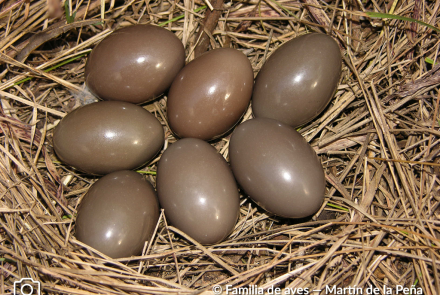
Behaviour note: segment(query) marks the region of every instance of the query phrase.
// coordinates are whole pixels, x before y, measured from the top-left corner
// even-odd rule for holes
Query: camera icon
[[[31,278],[23,278],[19,281],[14,281],[14,286],[13,295],[40,295],[40,283],[39,281],[35,281]]]

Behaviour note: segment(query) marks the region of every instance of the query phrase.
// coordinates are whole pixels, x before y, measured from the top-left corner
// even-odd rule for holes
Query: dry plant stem
[[[82,88],[64,80],[53,75],[37,69],[12,59],[10,57],[3,54],[0,54],[0,59],[1,59],[6,62],[17,66],[25,68],[37,74],[45,77],[58,83],[59,83],[72,90],[80,91],[83,89]]]
[[[168,226],[164,212],[164,209],[161,209],[161,214],[163,217],[163,221],[164,219],[165,226],[167,230],[167,235],[171,245],[171,249],[174,250],[173,242],[172,241],[169,231]],[[179,285],[181,285],[182,284],[181,279],[179,268],[179,265],[175,254],[173,254],[173,256],[176,268],[177,277]]]
[[[230,284],[237,287],[255,283],[266,290],[271,286],[321,288],[325,286],[411,286],[422,287],[424,294],[439,294],[440,253],[440,197],[440,132],[437,124],[440,65],[436,64],[440,41],[438,34],[420,25],[415,26],[403,21],[364,18],[366,11],[387,12],[402,16],[413,16],[435,26],[439,21],[440,1],[335,1],[325,2],[281,0],[256,0],[227,2],[217,10],[206,9],[205,15],[219,13],[219,23],[208,30],[201,14],[193,11],[207,4],[204,0],[164,2],[82,0],[69,2],[70,14],[76,11],[76,21],[68,26],[61,6],[61,15],[52,16],[52,1],[38,0],[34,2],[4,1],[0,17],[1,68],[0,101],[0,240],[2,293],[13,293],[12,283],[20,277],[31,277],[41,281],[44,294],[189,294],[196,293],[213,294],[211,286]],[[97,178],[77,171],[59,161],[52,149],[53,130],[63,116],[89,99],[83,95],[84,83],[85,55],[44,73],[49,68],[88,52],[113,30],[138,23],[158,25],[163,23],[186,45],[188,63],[195,57],[193,53],[203,36],[211,48],[233,47],[247,54],[256,75],[267,57],[284,42],[311,31],[327,31],[339,41],[344,60],[340,85],[329,106],[313,121],[299,130],[320,157],[327,178],[325,201],[312,220],[287,220],[267,213],[243,194],[240,199],[240,217],[232,233],[223,243],[204,247],[160,220],[142,255],[113,260],[75,239],[76,209],[86,191]],[[167,126],[166,101],[164,97],[142,106],[154,114],[166,130],[165,148],[177,140]],[[88,25],[72,28],[82,21],[100,20],[101,3],[109,3],[104,25]],[[159,155],[139,170],[149,172],[148,178],[154,185]],[[228,160],[229,137],[210,143]],[[29,55],[25,65],[12,57],[21,51]],[[249,107],[242,121],[253,117]],[[58,35],[60,24],[68,30]]]
[[[435,260],[436,262],[435,256],[431,250],[431,256],[430,254],[432,260],[434,273],[435,287],[437,294],[440,294],[440,285],[439,272],[438,272],[436,267],[435,266]],[[439,106],[440,96],[440,91],[437,96],[435,110],[432,121],[431,129],[434,129],[435,123],[436,122],[438,122],[437,118]],[[429,138],[427,150],[426,155],[429,155],[429,151],[431,147],[432,140],[432,136],[430,134]],[[421,182],[423,183],[423,182],[425,175],[425,171],[423,171],[422,174],[422,178]],[[420,198],[422,199],[423,185],[421,188]],[[420,200],[420,205],[422,202],[422,200]]]
[[[42,110],[60,117],[64,117],[66,115],[65,113],[54,110],[51,109],[37,104],[29,101],[27,100],[11,94],[7,92],[1,91],[0,90],[0,95],[7,97],[20,102],[28,105]]]
[[[251,26],[252,22],[252,21],[247,20],[239,23],[239,25],[235,28],[234,32],[236,32],[238,33],[247,31],[250,26]],[[255,5],[254,9],[247,14],[247,17],[254,17],[257,15],[257,11],[258,5]]]
[[[301,236],[305,236],[314,232],[319,231],[327,227],[327,225],[323,225],[323,226],[316,228],[318,229],[314,229],[310,232],[307,232],[299,235],[297,236],[292,237],[290,241],[284,245],[279,254],[277,254],[269,264],[275,264],[275,263],[279,258],[280,254],[284,252],[290,245],[293,241],[301,237]],[[264,273],[260,273],[255,279],[253,282],[254,286],[258,282],[263,274]]]
[[[169,229],[181,235],[193,243],[196,247],[200,249],[207,255],[223,267],[234,275],[238,275],[238,273],[227,264],[220,259],[216,256],[209,252],[207,249],[197,242],[181,231],[174,227],[169,227]]]
[[[40,33],[34,35],[29,39],[29,43],[19,52],[16,59],[19,61],[23,62],[31,52],[37,48],[42,44],[74,28],[92,24],[97,22],[95,20],[91,20],[87,21],[77,22],[61,26],[60,27],[50,28]]]
[[[42,8],[34,15],[30,18],[17,29],[2,40],[0,42],[0,51],[4,51],[5,49],[9,47],[10,44],[17,40],[24,35],[25,35],[26,31],[25,30],[29,31],[47,18],[47,7],[42,5],[44,1],[40,1]]]
[[[52,65],[62,60],[72,57],[77,54],[71,54],[74,52],[97,42],[101,40],[111,33],[112,31],[108,30],[104,30],[104,31],[100,33],[79,45],[75,47],[65,51],[59,56],[39,66],[34,68],[40,70]],[[0,84],[0,90],[4,90],[9,88],[13,86],[18,82],[27,77],[26,75],[29,75],[29,72],[24,75],[18,75],[4,84]],[[78,54],[81,53],[88,52],[91,50],[87,50],[83,51],[79,51]],[[10,58],[6,58],[5,60],[10,60]]]
[[[196,39],[197,41],[200,37],[200,40],[194,50],[195,58],[199,56],[205,52],[208,48],[210,42],[210,38],[206,32],[212,33],[217,25],[219,19],[223,11],[224,0],[214,0],[210,2],[214,8],[214,10],[206,10],[204,18],[199,28],[198,36],[197,34]]]

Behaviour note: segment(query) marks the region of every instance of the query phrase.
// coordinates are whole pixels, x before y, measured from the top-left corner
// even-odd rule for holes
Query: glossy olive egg
[[[255,116],[275,119],[293,127],[297,127],[311,121],[324,110],[335,93],[341,73],[342,59],[338,44],[329,35],[314,33],[298,37],[284,44],[271,55],[260,71],[256,79],[253,94],[252,110]]]
[[[85,82],[92,93],[104,100],[112,100],[125,101],[137,104],[152,100],[166,91],[179,71],[184,66],[185,60],[184,48],[180,40],[171,32],[163,28],[151,25],[134,25],[117,30],[105,38],[94,48],[89,57],[85,69]]]
[[[290,218],[302,218],[314,214],[320,207],[324,199],[325,187],[325,178],[323,169],[317,156],[312,148],[294,128],[273,119],[257,118],[245,122],[236,127],[231,138],[229,148],[229,155],[232,170],[237,181],[245,191],[255,202],[268,211],[280,216]]]
[[[247,108],[252,94],[253,80],[253,71],[250,63],[246,56],[238,50],[229,48],[222,48],[210,51],[193,60],[180,71],[173,82],[168,95],[167,106],[167,113],[170,126],[174,133],[181,138],[186,137],[198,138],[204,140],[210,140],[221,136],[233,127],[239,120]]]
[[[185,138],[174,143],[164,152],[158,164],[157,179],[157,189],[160,205],[165,211],[165,216],[169,222],[202,244],[215,244],[226,238],[231,232],[237,220],[239,211],[239,198],[238,189],[232,173],[226,161],[211,145],[199,139]]]
[[[120,170],[133,169],[138,167],[152,159],[162,147],[164,140],[164,131],[159,121],[150,113],[141,107],[126,102],[112,101],[102,101],[78,108],[63,118],[54,131],[53,142],[55,152],[61,161],[87,173],[101,175]]]
[[[140,255],[146,241],[150,239],[158,221],[159,213],[158,201],[153,187],[139,174],[132,171],[126,170],[114,172],[103,177],[92,185],[80,204],[76,220],[76,238],[82,242],[113,258],[128,257],[134,255]]]

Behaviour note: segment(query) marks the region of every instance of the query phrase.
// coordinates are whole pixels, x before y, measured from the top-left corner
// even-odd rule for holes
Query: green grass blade
[[[178,20],[184,18],[184,14],[181,15],[172,19],[158,24],[158,26],[160,26],[161,27]],[[201,7],[200,7],[194,10],[195,14],[196,13],[206,8],[208,6],[203,6]]]
[[[73,15],[70,15],[70,11],[68,1],[65,1],[65,14],[67,22],[68,24],[73,23],[76,15],[76,11]]]
[[[152,175],[156,175],[156,172],[152,171],[147,171],[137,170],[139,171],[135,171],[142,174]]]
[[[414,283],[413,286],[414,288],[418,283],[418,278],[416,278]]]
[[[437,31],[435,32],[440,32],[440,29],[426,23],[419,21],[415,19],[410,18],[397,15],[384,13],[372,12],[365,12],[366,15],[370,17],[380,18],[387,19],[393,19],[405,21],[414,22],[427,27],[431,29]]]
[[[434,65],[434,61],[431,59],[427,57],[425,58],[425,62],[429,64]]]
[[[349,209],[330,203],[327,203],[327,206],[342,210],[348,212],[349,212]]]

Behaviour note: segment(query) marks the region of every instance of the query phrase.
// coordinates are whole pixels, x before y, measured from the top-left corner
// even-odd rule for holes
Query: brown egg
[[[294,128],[272,119],[256,118],[240,124],[234,131],[231,138],[229,148],[229,155],[232,170],[237,181],[246,192],[255,202],[268,211],[280,216],[290,218],[302,218],[314,214],[320,207],[324,199],[325,187],[325,178],[322,166],[315,152],[300,134]]]
[[[284,44],[271,55],[260,71],[256,79],[253,94],[252,110],[255,116],[275,119],[293,127],[297,127],[309,122],[325,109],[336,91],[341,72],[342,58],[338,44],[329,35],[313,33],[298,37]]]
[[[75,110],[61,120],[54,132],[53,141],[55,151],[60,160],[84,172],[101,175],[120,170],[133,169],[138,167],[152,159],[162,147],[164,140],[164,131],[159,121],[150,113],[141,107],[126,102],[110,101],[103,101],[84,106]]]
[[[222,135],[232,128],[239,120],[247,108],[251,97],[253,84],[253,73],[251,65],[246,56],[238,50],[222,48],[209,51],[191,62],[180,71],[173,82],[168,95],[167,112],[170,126],[176,135],[182,138],[187,137],[198,138],[204,140],[210,140]]]
[[[157,179],[157,188],[160,205],[165,211],[165,216],[169,222],[202,244],[215,244],[226,238],[231,232],[237,220],[239,211],[239,195],[235,180],[227,163],[219,153],[209,144],[199,139],[185,138],[174,143],[164,152],[158,164]]]
[[[94,48],[89,57],[85,69],[85,81],[91,92],[104,100],[112,100],[125,101],[137,104],[152,100],[166,91],[170,86],[174,78],[184,65],[185,61],[184,47],[179,39],[171,32],[163,28],[151,25],[135,25],[117,30],[105,38]]]
[[[159,214],[159,208],[157,198],[153,188],[139,173],[126,170],[114,172],[103,177],[92,185],[80,204],[76,221],[76,238],[80,241],[113,258],[128,257],[134,255],[140,255],[146,241],[150,239],[158,220]]]

